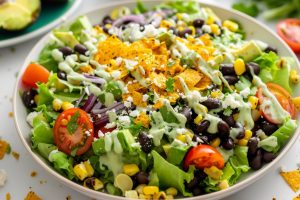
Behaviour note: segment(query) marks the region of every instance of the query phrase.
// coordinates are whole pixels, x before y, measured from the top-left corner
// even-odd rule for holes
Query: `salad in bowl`
[[[242,26],[232,19],[222,20],[209,8],[200,6],[197,2],[176,1],[157,5],[151,9],[146,8],[140,1],[134,9],[123,7],[115,9],[98,24],[92,25],[86,16],[82,16],[70,24],[53,31],[50,38],[41,51],[38,59],[30,63],[21,76],[23,87],[19,92],[28,112],[26,120],[31,127],[31,148],[46,160],[56,171],[70,180],[93,190],[130,198],[155,199],[168,199],[204,195],[231,187],[252,170],[258,170],[273,160],[297,129],[297,110],[300,106],[300,97],[291,98],[294,86],[299,82],[296,61],[290,57],[281,57],[275,48],[261,40],[247,40]]]

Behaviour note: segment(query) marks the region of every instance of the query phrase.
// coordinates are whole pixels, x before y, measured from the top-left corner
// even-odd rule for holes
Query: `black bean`
[[[220,67],[220,71],[221,71],[223,75],[236,75],[233,65],[234,64],[221,64]]]
[[[143,132],[139,134],[138,139],[139,142],[141,146],[141,148],[145,153],[149,153],[151,152],[152,144],[153,143],[151,138],[148,137],[146,133]]]
[[[186,35],[191,35],[192,34],[192,30],[190,28],[186,28],[182,31],[179,31],[178,34],[178,36],[184,38],[182,37],[186,37]]]
[[[57,74],[58,78],[63,80],[67,80],[67,74],[63,71],[58,71]]]
[[[270,162],[276,158],[276,155],[272,154],[274,153],[264,151],[263,154],[263,160],[265,163],[269,163]]]
[[[197,186],[198,185],[200,180],[199,179],[197,176],[193,176],[195,177],[188,183],[186,183],[186,187],[189,189],[191,189]]]
[[[278,50],[277,49],[270,46],[268,46],[264,51],[264,52],[269,53],[271,51],[272,51],[277,54],[278,54]]]
[[[24,104],[27,108],[31,109],[37,106],[36,105],[36,104],[34,100],[35,95],[37,95],[37,91],[33,89],[29,89],[31,90],[24,91],[22,95],[22,99]]]
[[[233,127],[235,125],[235,121],[234,120],[233,115],[229,115],[229,116],[224,115],[223,117],[222,115],[222,119],[231,127]]]
[[[230,131],[230,127],[229,126],[225,121],[221,120],[222,121],[219,121],[217,125],[218,129],[218,134],[221,138],[225,138],[229,136]]]
[[[137,182],[140,184],[146,184],[146,186],[149,182],[149,175],[145,172],[141,171],[137,173],[136,178]]]
[[[195,33],[195,37],[199,37],[203,35],[203,32],[201,28],[196,28]]]
[[[200,187],[196,187],[192,189],[192,192],[194,196],[198,196],[203,194],[204,193]]]
[[[187,122],[193,121],[192,120],[192,112],[190,107],[186,106],[184,106],[180,112],[182,114],[187,118]]]
[[[193,26],[196,28],[200,28],[204,25],[205,21],[202,19],[195,19],[193,22]]]
[[[270,135],[275,132],[278,128],[277,125],[271,123],[266,121],[263,121],[261,124],[261,128],[264,132],[265,134],[269,136]]]
[[[208,176],[204,171],[200,169],[196,169],[194,173],[194,174],[199,180],[203,180]]]
[[[234,147],[234,140],[230,137],[223,139],[222,140],[221,144],[224,149],[229,150],[233,149]]]
[[[239,80],[237,76],[235,75],[225,75],[224,78],[230,85],[232,85],[238,82]]]
[[[256,155],[258,148],[258,143],[259,141],[257,137],[254,137],[250,138],[247,145],[248,145],[248,155],[252,157],[252,156]]]
[[[244,138],[245,134],[245,130],[243,126],[243,125],[238,122],[234,125],[236,126],[234,127],[239,129],[239,133],[237,134],[236,139],[240,139]]]
[[[103,26],[104,25],[108,24],[112,24],[113,23],[113,19],[108,15],[104,17],[102,21]]]
[[[206,132],[206,131],[210,125],[210,122],[208,120],[204,120],[202,121],[201,121],[199,125],[195,125],[194,128],[194,132],[197,134],[203,133]]]
[[[75,51],[81,54],[85,55],[85,54],[88,50],[84,45],[80,44],[76,44],[74,48]]]
[[[209,109],[215,109],[220,107],[221,105],[221,101],[219,99],[213,98],[207,98],[206,100],[201,103]]]
[[[254,74],[257,75],[260,73],[260,67],[257,63],[251,62],[250,62],[246,64],[246,71],[249,73],[251,73],[251,70],[253,70]]]
[[[73,52],[73,51],[70,47],[64,46],[65,47],[61,47],[58,49],[63,55],[65,57],[72,54]]]
[[[262,153],[261,149],[258,149],[257,153],[256,153],[255,157],[252,158],[254,159],[251,159],[249,164],[252,169],[257,170],[261,168],[263,164],[262,159]]]

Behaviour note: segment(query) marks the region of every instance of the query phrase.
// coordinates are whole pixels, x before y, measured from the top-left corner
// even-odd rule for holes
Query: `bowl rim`
[[[276,165],[291,148],[300,136],[300,126],[298,126],[293,135],[285,145],[280,152],[276,158],[270,163],[269,163],[263,168],[255,172],[255,174],[231,186],[225,190],[218,191],[199,196],[181,198],[186,200],[207,199],[216,199],[228,196],[248,186],[259,179],[268,172],[270,169],[275,167]],[[60,174],[54,170],[41,159],[36,154],[31,148],[24,137],[22,133],[22,129],[16,117],[14,117],[15,124],[20,138],[23,144],[27,150],[37,163],[42,166],[48,174],[53,176],[64,184],[73,189],[87,196],[101,197],[102,198],[123,200],[128,198],[111,195],[107,193],[96,191],[86,188],[79,184],[72,181]],[[204,7],[208,6],[208,7],[220,9],[233,14],[239,17],[244,18],[249,21],[256,24],[277,39],[281,45],[285,48],[291,57],[295,60],[298,70],[300,70],[300,65],[299,61],[297,57],[294,53],[282,39],[274,32],[268,27],[261,22],[245,14],[235,10],[226,8],[222,6],[213,3],[203,2],[200,0],[195,0]],[[35,51],[43,44],[48,40],[51,32],[49,32],[38,41],[31,50],[27,56],[23,64],[14,87],[13,100],[13,108],[14,116],[17,116],[18,112],[17,107],[17,98],[20,98],[19,93],[19,86],[21,79],[22,73],[25,69],[28,63],[31,62],[30,58],[37,53]],[[136,2],[136,0],[124,0],[117,2],[105,3],[88,10],[80,15],[86,15],[93,12],[107,8],[111,8],[117,6],[125,6]],[[161,3],[164,0],[143,0],[143,2],[157,2]],[[75,16],[70,19],[66,20],[68,24],[79,16]]]
[[[31,32],[27,33],[26,34],[11,38],[2,40],[0,40],[0,49],[6,47],[14,45],[19,44],[26,41],[39,36],[53,28],[58,25],[65,22],[79,7],[82,1],[83,0],[75,0],[73,3],[73,4],[62,16],[56,19],[50,23],[46,25],[45,25],[38,29]]]

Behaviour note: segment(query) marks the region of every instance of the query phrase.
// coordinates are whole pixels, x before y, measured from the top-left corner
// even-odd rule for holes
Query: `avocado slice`
[[[74,32],[68,31],[67,32],[61,31],[54,31],[53,34],[54,36],[66,45],[72,48],[77,44],[79,44],[79,42],[75,37],[73,33]]]
[[[240,49],[232,53],[235,57],[239,57],[243,58],[246,62],[248,62],[254,59],[260,55],[262,54],[262,52],[258,45],[253,41],[251,41],[245,45]]]
[[[0,28],[1,30],[12,31],[18,31],[24,29],[30,25],[38,18],[40,11],[41,6],[40,4],[40,0],[17,0],[14,2],[8,2],[4,1],[4,3],[0,4]]]
[[[188,146],[184,147],[178,147],[172,146],[169,144],[165,145],[164,144],[163,148],[167,156],[167,161],[175,165],[180,165],[184,158],[189,148]]]

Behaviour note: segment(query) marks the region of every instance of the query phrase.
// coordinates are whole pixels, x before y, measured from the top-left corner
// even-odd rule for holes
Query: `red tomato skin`
[[[59,115],[55,122],[54,129],[53,128],[54,136],[54,142],[60,151],[61,151],[69,155],[70,155],[72,151],[72,146],[70,149],[70,146],[78,145],[77,143],[83,139],[82,128],[84,127],[89,130],[90,135],[85,140],[85,141],[84,145],[79,148],[76,153],[78,156],[83,154],[90,149],[94,138],[94,128],[92,122],[91,122],[89,117],[86,112],[78,108],[74,108],[66,110]],[[74,114],[75,112],[79,112],[80,116],[78,120],[79,125],[77,129],[72,135],[68,133],[66,126],[62,125],[61,124],[61,123],[63,119],[67,119],[67,117]],[[74,144],[75,140],[77,142]]]
[[[37,88],[37,84],[38,82],[45,83],[47,82],[50,74],[48,70],[41,65],[40,65],[36,63],[32,63],[28,65],[24,73],[23,72],[22,80],[23,84],[32,88]]]
[[[208,145],[202,144],[199,145],[191,148],[186,155],[184,161],[184,168],[188,170],[189,165],[195,165],[195,167],[200,169],[209,168],[213,166],[215,166],[220,169],[224,168],[225,162],[223,156],[214,148]]]
[[[300,51],[300,43],[298,43],[292,40],[285,35],[283,28],[286,24],[298,24],[296,25],[300,26],[300,19],[292,18],[288,19],[286,19],[281,21],[277,24],[276,29],[278,34],[290,47],[295,53],[299,53]]]

